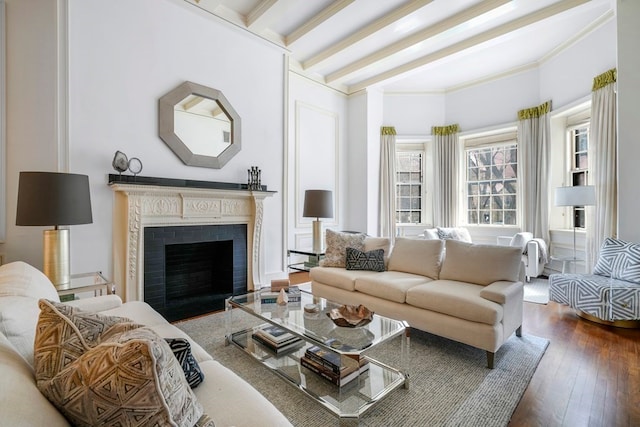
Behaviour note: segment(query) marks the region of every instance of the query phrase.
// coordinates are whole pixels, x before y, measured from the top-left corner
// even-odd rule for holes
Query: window
[[[583,124],[569,129],[569,140],[571,156],[570,179],[571,186],[588,185],[588,164],[589,124]],[[573,207],[572,223],[571,226],[579,228],[585,228],[585,210],[584,206]]]
[[[396,223],[423,223],[422,215],[424,175],[424,153],[421,151],[401,151],[396,153]]]
[[[508,143],[490,144],[466,149],[466,172],[467,208],[467,221],[469,225],[517,225],[517,146],[514,140]]]

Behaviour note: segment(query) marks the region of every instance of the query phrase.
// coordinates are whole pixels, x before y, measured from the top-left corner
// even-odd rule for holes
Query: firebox
[[[144,228],[144,300],[169,321],[174,321],[196,316],[223,309],[226,297],[247,292],[247,224],[225,224],[221,225],[150,227]]]

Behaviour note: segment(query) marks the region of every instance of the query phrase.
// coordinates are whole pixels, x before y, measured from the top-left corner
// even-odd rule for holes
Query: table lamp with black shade
[[[53,230],[44,230],[44,255],[43,272],[49,278],[56,288],[61,290],[66,289],[70,286],[70,257],[69,230],[58,228],[62,226],[75,225],[92,223],[92,214],[88,176],[76,174],[49,172],[20,172],[17,204],[16,225],[21,226],[54,226]]]
[[[313,222],[313,253],[321,253],[323,244],[322,235],[322,227],[320,218],[333,218],[333,203],[332,192],[329,190],[306,190],[305,195],[303,213],[303,217],[311,217],[316,218]]]

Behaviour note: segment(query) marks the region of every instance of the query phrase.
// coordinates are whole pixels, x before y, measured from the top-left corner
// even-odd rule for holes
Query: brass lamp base
[[[313,232],[312,243],[313,247],[312,251],[315,253],[321,253],[323,245],[322,234],[322,225],[321,220],[317,219],[313,221]]]
[[[45,230],[43,235],[44,243],[44,253],[43,272],[58,290],[64,290],[70,288],[70,260],[69,229],[55,229],[53,230]]]

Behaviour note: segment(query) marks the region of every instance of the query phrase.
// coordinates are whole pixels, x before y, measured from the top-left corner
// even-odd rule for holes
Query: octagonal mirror
[[[225,97],[221,91],[191,82],[185,82],[163,96],[159,100],[159,136],[186,165],[219,169],[225,165],[232,157],[240,151],[241,145],[240,129],[241,121],[239,116]]]

